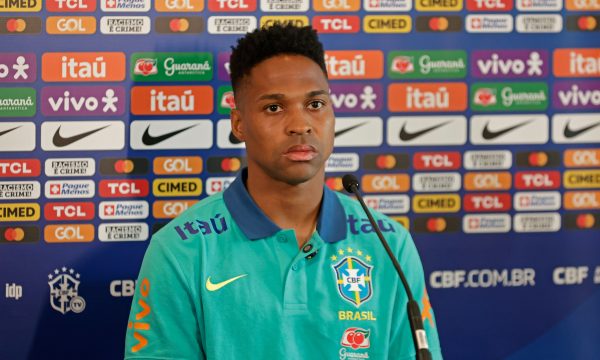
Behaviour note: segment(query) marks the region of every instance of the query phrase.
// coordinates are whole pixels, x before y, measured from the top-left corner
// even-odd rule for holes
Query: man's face
[[[254,67],[248,76],[244,77],[235,95],[237,109],[232,111],[232,132],[239,140],[245,141],[249,167],[255,171],[260,171],[271,178],[293,185],[300,184],[313,178],[317,175],[323,176],[325,162],[332,152],[334,136],[334,115],[329,93],[329,86],[325,75],[319,66],[307,57],[296,55],[279,55],[263,61]]]

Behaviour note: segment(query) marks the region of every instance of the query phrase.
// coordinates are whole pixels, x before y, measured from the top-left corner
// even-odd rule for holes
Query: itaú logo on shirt
[[[220,214],[216,214],[215,216],[209,219],[209,221],[205,221],[198,219],[193,220],[195,221],[188,221],[180,226],[178,225],[174,227],[174,229],[182,240],[187,240],[189,236],[192,236],[200,232],[204,235],[208,235],[214,232],[218,235],[228,230],[228,226],[225,218]]]

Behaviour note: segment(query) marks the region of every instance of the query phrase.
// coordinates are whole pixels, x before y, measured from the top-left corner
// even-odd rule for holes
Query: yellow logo
[[[211,282],[211,277],[209,276],[206,281],[205,285],[207,290],[212,292],[218,290],[231,283],[237,280],[246,276],[247,276],[247,274],[243,274],[229,279],[222,282],[216,283],[216,284]]]
[[[363,28],[366,33],[407,33],[411,31],[412,24],[410,16],[402,15],[395,15],[391,16],[385,15],[368,15],[363,18]]]

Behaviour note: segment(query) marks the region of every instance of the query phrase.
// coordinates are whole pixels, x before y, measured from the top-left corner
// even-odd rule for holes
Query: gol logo
[[[447,212],[459,212],[461,204],[461,197],[457,194],[440,194],[438,195],[415,195],[413,198],[413,208],[415,213]]]
[[[384,65],[384,59],[383,52],[378,50],[352,51],[354,50],[343,50],[339,51],[327,51],[325,55],[325,60],[328,74],[330,79],[334,80],[341,79],[380,79],[383,77]]]
[[[94,12],[96,9],[96,0],[46,0],[46,9],[50,12]]]
[[[388,106],[390,111],[397,112],[445,112],[464,111],[467,106],[467,87],[465,83],[449,83],[396,83],[389,85],[388,92]]]
[[[90,202],[74,202],[70,203],[47,203],[44,208],[44,213],[46,220],[52,221],[69,220],[89,220],[93,219],[95,214],[94,203]]]
[[[199,200],[180,200],[176,201],[168,200],[160,200],[153,203],[153,217],[161,219],[169,219],[174,218],[190,207]]]
[[[509,172],[472,172],[470,173],[466,173],[464,179],[464,185],[465,189],[470,191],[493,190],[507,190],[511,188],[512,177]]]
[[[569,149],[564,152],[564,163],[566,167],[600,167],[600,149]]]
[[[137,86],[132,88],[131,93],[131,112],[136,115],[158,115],[199,114],[209,114],[213,112],[213,88],[210,86]]]
[[[510,210],[511,206],[511,196],[507,193],[484,193],[480,194],[467,194],[464,198],[464,207],[466,212],[488,212],[492,211],[502,212]]]
[[[138,305],[142,308],[135,316],[135,321],[129,321],[128,325],[128,329],[133,329],[133,336],[138,342],[137,344],[131,347],[131,351],[135,353],[147,346],[148,340],[143,335],[140,331],[146,331],[151,329],[150,324],[142,321],[151,312],[151,308],[146,301],[149,295],[150,289],[150,283],[148,279],[144,278],[141,283],[141,286],[139,287],[140,295],[138,302]]]
[[[564,193],[564,200],[563,202],[565,209],[569,210],[590,209],[600,209],[600,191],[569,191]]]
[[[71,17],[55,16],[49,16],[46,21],[46,30],[48,34],[68,34],[77,35],[94,34],[96,31],[96,19],[92,16]]]
[[[360,10],[360,0],[314,0],[313,6],[315,11],[320,12],[354,12]]]
[[[195,174],[200,174],[202,171],[202,158],[197,156],[188,156],[186,157],[156,157],[153,162],[154,174],[161,175],[172,175]]]
[[[123,81],[125,78],[126,65],[125,58],[125,54],[121,52],[75,52],[71,53],[44,53],[42,56],[42,77],[45,82],[86,82]]]
[[[383,174],[379,175],[363,175],[362,180],[363,187],[365,192],[405,192],[409,190],[410,186],[410,180],[408,174]]]
[[[204,8],[204,4],[203,0],[156,0],[155,5],[156,11],[161,12],[201,12]]]
[[[567,10],[574,11],[600,11],[600,2],[597,0],[565,0],[565,5]]]
[[[49,225],[44,228],[44,238],[46,242],[53,243],[85,242],[90,242],[94,240],[94,226],[89,224],[79,225],[81,224],[70,224],[66,225]]]

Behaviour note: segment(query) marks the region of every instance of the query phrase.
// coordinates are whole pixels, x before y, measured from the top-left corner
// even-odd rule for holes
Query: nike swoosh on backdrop
[[[406,128],[407,123],[404,123],[400,132],[399,136],[402,141],[409,141],[421,136],[434,130],[446,125],[451,122],[453,121],[451,120],[450,120],[443,123],[435,125],[431,127],[415,132],[410,132],[406,131],[405,126]]]
[[[366,122],[364,122],[359,124],[340,130],[339,130],[334,133],[334,137],[337,137],[352,130],[362,126],[366,124]]]
[[[484,139],[489,140],[496,138],[505,134],[509,132],[525,125],[529,124],[532,120],[530,120],[525,122],[497,131],[492,131],[488,130],[489,122],[485,125],[482,135]]]
[[[205,285],[207,290],[210,291],[214,291],[218,290],[231,283],[237,280],[246,276],[247,276],[247,274],[243,274],[218,283],[212,283],[210,277],[210,275],[207,279]]]
[[[69,145],[84,138],[104,129],[111,125],[107,125],[102,127],[89,131],[76,135],[68,137],[64,137],[60,135],[61,126],[59,126],[54,135],[52,140],[53,144],[57,147],[64,147]]]
[[[171,132],[158,136],[153,136],[149,134],[149,130],[150,126],[149,124],[142,137],[142,142],[143,144],[148,146],[155,145],[164,141],[170,138],[191,128],[196,126],[197,125],[192,125],[175,131]]]
[[[569,127],[570,123],[568,121],[564,129],[564,136],[567,138],[572,138],[577,136],[600,125],[600,122],[591,125],[577,130],[573,130]]]
[[[16,127],[11,129],[5,130],[1,132],[0,131],[0,136],[4,135],[21,127],[22,126],[18,126]]]

